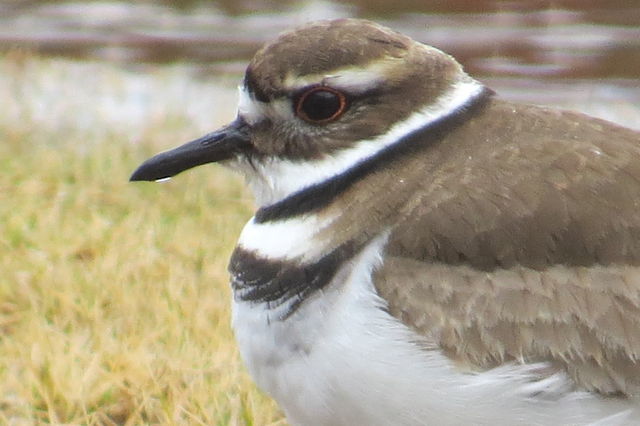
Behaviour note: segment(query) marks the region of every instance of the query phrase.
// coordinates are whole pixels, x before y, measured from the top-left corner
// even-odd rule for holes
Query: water
[[[205,85],[218,84],[222,90],[231,91],[255,49],[282,31],[310,20],[341,17],[362,17],[375,20],[452,54],[464,65],[466,70],[509,99],[574,108],[633,127],[640,127],[640,0],[592,1],[512,1],[458,0],[443,2],[416,0],[355,0],[340,2],[316,1],[258,1],[252,0],[153,2],[86,1],[81,2],[4,0],[0,6],[0,51],[27,49],[47,57],[62,58],[81,76],[83,63],[92,68],[111,67],[127,71],[133,80],[139,80],[162,69],[181,70],[167,90],[180,92],[181,79],[198,80]],[[138,98],[158,96],[143,91]],[[189,97],[189,104],[202,101]],[[187,90],[184,98],[195,95]]]

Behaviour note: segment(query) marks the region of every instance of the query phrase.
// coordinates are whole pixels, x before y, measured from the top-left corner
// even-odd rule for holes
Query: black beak
[[[250,146],[250,139],[248,133],[248,126],[245,121],[239,118],[217,131],[173,149],[156,155],[147,160],[136,169],[130,177],[130,181],[153,181],[171,177],[185,170],[208,163],[227,160],[239,153],[247,150]]]

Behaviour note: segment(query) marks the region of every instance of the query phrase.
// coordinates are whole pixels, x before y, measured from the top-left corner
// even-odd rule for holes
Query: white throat
[[[240,171],[245,177],[254,194],[258,207],[264,207],[275,203],[297,192],[342,173],[362,161],[395,144],[405,136],[419,129],[427,126],[455,112],[482,92],[484,88],[480,83],[463,74],[460,80],[438,98],[429,102],[406,119],[393,125],[388,132],[372,139],[363,140],[352,146],[318,160],[308,161],[304,160],[296,161],[271,157],[248,164],[246,160],[235,160],[230,162],[230,166]],[[254,116],[260,114],[261,104],[253,99],[241,87],[240,92],[239,115]]]

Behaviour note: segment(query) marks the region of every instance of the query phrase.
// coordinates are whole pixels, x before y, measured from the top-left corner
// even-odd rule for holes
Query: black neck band
[[[352,185],[383,165],[388,163],[404,155],[434,144],[441,140],[451,131],[465,122],[482,107],[494,93],[486,87],[481,92],[450,113],[404,136],[395,143],[338,175],[324,181],[305,188],[271,205],[261,208],[257,211],[254,219],[255,223],[262,223],[287,219],[298,215],[315,211],[327,206],[334,198],[342,193]]]
[[[273,309],[288,303],[286,310],[279,319],[283,320],[290,316],[310,294],[327,286],[332,280],[342,264],[350,259],[357,253],[353,244],[348,243],[327,254],[314,263],[304,265],[293,261],[283,261],[267,259],[259,256],[253,252],[237,247],[232,256],[229,265],[229,270],[231,274],[231,284],[234,291],[234,297],[238,300],[259,303],[266,303],[268,309]]]

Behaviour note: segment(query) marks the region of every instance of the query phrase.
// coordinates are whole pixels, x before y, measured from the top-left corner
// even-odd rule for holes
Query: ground
[[[253,385],[241,363],[230,327],[230,293],[227,283],[226,263],[240,230],[254,207],[240,180],[218,166],[200,168],[163,184],[127,182],[129,174],[141,161],[160,150],[182,143],[193,130],[188,116],[142,109],[133,138],[127,125],[118,126],[93,114],[105,105],[90,105],[94,81],[84,84],[82,78],[100,79],[121,88],[128,84],[120,70],[93,65],[98,72],[86,73],[70,65],[15,52],[0,58],[0,101],[4,110],[0,118],[0,368],[0,424],[48,424],[119,425],[150,424],[269,425],[284,424],[276,405]],[[164,75],[148,77],[162,86],[182,80]],[[68,105],[86,96],[85,105]]]

